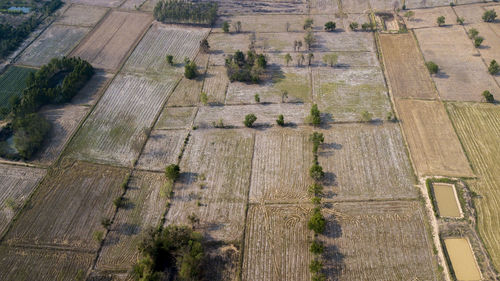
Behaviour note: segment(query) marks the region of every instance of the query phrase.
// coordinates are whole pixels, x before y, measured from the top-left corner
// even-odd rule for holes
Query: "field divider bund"
[[[95,251],[91,249],[86,249],[70,246],[62,246],[54,244],[54,245],[33,244],[25,243],[5,243],[1,245],[3,245],[11,248],[20,249],[24,249],[45,250],[63,252],[85,253],[86,254],[95,254]]]

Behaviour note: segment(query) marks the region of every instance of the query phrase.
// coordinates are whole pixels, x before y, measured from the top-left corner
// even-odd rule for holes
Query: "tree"
[[[349,24],[349,28],[353,31],[355,31],[359,26],[360,25],[356,22],[352,22]]]
[[[260,98],[259,94],[255,94],[254,97],[254,99],[256,103],[260,103]]]
[[[337,63],[338,59],[338,56],[339,55],[331,53],[333,54],[327,54],[323,56],[323,60],[325,64],[330,65],[330,67],[334,67]]]
[[[308,66],[310,66],[312,62],[313,57],[314,59],[314,54],[312,53],[308,53],[307,57],[308,59]]]
[[[480,36],[476,36],[474,39],[474,46],[477,48],[479,48],[484,40],[484,38]]]
[[[287,53],[284,58],[286,65],[287,66],[288,66],[290,61],[292,61],[292,58],[290,54],[288,53]]]
[[[478,29],[472,28],[468,31],[469,38],[473,39],[477,37],[479,34],[480,33],[476,30]]]
[[[297,56],[297,67],[298,67],[302,66],[302,64],[304,60],[304,55],[302,53],[298,53]]]
[[[112,223],[111,219],[107,218],[101,218],[101,224],[105,229],[109,229],[109,227],[110,227]]]
[[[201,101],[203,105],[207,105],[208,101],[208,97],[206,93],[205,92],[201,92],[200,98],[200,102]]]
[[[492,9],[490,10],[485,11],[482,17],[483,21],[486,22],[494,22],[497,16],[496,11]]]
[[[437,64],[436,64],[432,61],[428,61],[430,62],[426,62],[426,66],[428,70],[431,75],[436,74],[439,72],[439,68]]]
[[[457,22],[459,25],[463,25],[465,20],[463,17],[457,17]]]
[[[237,21],[235,25],[235,31],[236,33],[240,33],[241,31],[241,29],[242,25],[240,21]]]
[[[165,174],[166,178],[170,180],[175,182],[179,177],[180,175],[180,168],[178,165],[174,164],[169,164],[165,169]]]
[[[404,13],[404,17],[409,21],[410,20],[414,17],[415,13],[414,11],[408,11]]]
[[[486,90],[484,91],[483,91],[482,95],[486,102],[492,103],[494,102],[494,98],[490,91]]]
[[[312,273],[319,273],[323,267],[323,266],[322,262],[316,259],[313,259],[310,263],[309,268]]]
[[[297,43],[297,50],[300,51],[300,50],[303,45],[302,41],[300,40],[298,40]]]
[[[230,26],[229,22],[225,21],[224,20],[222,27],[223,32],[225,33],[229,33]]]
[[[27,159],[31,158],[34,154],[42,145],[45,138],[48,134],[52,125],[45,119],[41,116],[36,113],[32,113],[22,117],[15,118],[13,122],[13,130],[14,132],[13,137],[15,148],[17,149],[18,153],[23,159]]]
[[[314,163],[310,168],[309,173],[310,177],[315,180],[318,181],[323,180],[321,179],[325,176],[324,175],[323,167],[316,163]]]
[[[314,183],[308,187],[308,193],[313,196],[322,196],[323,194],[323,186],[317,183]]]
[[[372,23],[363,23],[361,26],[362,30],[365,31],[373,31],[375,27]]]
[[[173,65],[173,56],[171,55],[167,55],[166,58],[166,60],[169,65]]]
[[[309,137],[309,139],[312,143],[313,141],[313,153],[316,154],[318,150],[320,143],[321,145],[324,141],[324,137],[322,133],[317,132],[313,132]]]
[[[93,237],[96,242],[101,243],[104,237],[104,233],[101,231],[94,231],[93,233]]]
[[[367,111],[365,111],[361,112],[361,114],[360,121],[363,122],[371,122],[372,120],[373,114]]]
[[[186,58],[185,61],[185,69],[184,74],[185,78],[189,79],[193,79],[197,77],[198,75],[197,66],[195,62],[190,60]]]
[[[304,30],[308,30],[312,28],[313,23],[313,19],[309,18],[307,18],[304,23],[303,28]]]
[[[316,40],[312,31],[309,30],[306,34],[304,38],[304,41],[306,45],[307,49],[311,49],[313,44],[317,41]]]
[[[284,103],[288,97],[288,92],[286,90],[282,90],[281,95],[281,102]]]
[[[445,17],[443,16],[439,16],[437,19],[437,23],[439,27],[440,25],[440,27],[444,25],[445,23]]]
[[[313,231],[317,234],[321,234],[325,231],[326,221],[319,208],[316,208],[313,210],[313,214],[308,222],[308,228]]]
[[[254,123],[257,119],[257,117],[253,114],[249,114],[245,116],[245,118],[244,122],[243,122],[246,127],[252,127]]]
[[[308,122],[314,126],[319,126],[321,123],[321,119],[320,112],[318,108],[317,104],[313,104],[310,111],[310,115],[308,117]]]
[[[279,118],[276,120],[277,125],[282,127],[283,126],[285,125],[284,118],[283,114],[281,114],[277,117]]]
[[[310,252],[314,254],[319,255],[323,253],[324,251],[324,246],[322,242],[317,240],[313,240],[313,241],[310,246]]]
[[[324,31],[334,31],[336,28],[336,23],[331,21],[327,21],[329,22],[325,23],[324,29],[326,30]]]
[[[207,39],[204,39],[200,41],[200,50],[204,53],[208,53],[210,49],[210,47]]]
[[[489,67],[488,68],[489,73],[493,75],[497,74],[500,70],[500,65],[495,61],[497,60],[492,60],[490,63]]]

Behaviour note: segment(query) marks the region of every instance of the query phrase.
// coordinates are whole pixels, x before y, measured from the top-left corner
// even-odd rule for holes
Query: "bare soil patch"
[[[416,14],[409,20],[404,19],[409,29],[410,28],[419,28],[438,27],[437,20],[439,16],[445,16],[445,24],[448,25],[456,24],[456,15],[453,10],[449,5],[449,0],[436,0],[446,2],[447,7],[441,7],[425,9],[416,9],[412,11]],[[409,0],[406,7],[410,9],[417,8],[422,4],[416,4],[417,7],[414,7],[411,3],[412,0]],[[424,2],[427,0],[418,0]],[[443,4],[438,6],[444,6]],[[430,4],[434,7],[435,5]]]

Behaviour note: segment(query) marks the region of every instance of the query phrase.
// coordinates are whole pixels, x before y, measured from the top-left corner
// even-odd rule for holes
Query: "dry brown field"
[[[96,251],[99,245],[93,238],[93,232],[103,230],[100,220],[104,217],[111,217],[115,208],[112,201],[121,194],[120,184],[124,178],[127,171],[109,166],[96,165],[80,162],[76,162],[58,169],[52,169],[41,183],[29,202],[29,206],[22,211],[5,237],[5,242],[9,244],[64,248],[78,249],[90,251]]]
[[[230,82],[227,76],[225,67],[221,66],[209,66],[204,80],[202,92],[206,93],[208,98],[208,103],[217,105],[225,103],[226,93],[228,86]],[[210,65],[212,62],[212,57],[211,55],[209,63]]]
[[[416,29],[415,33],[426,61],[434,61],[440,68],[440,72],[432,77],[435,81],[440,97],[445,100],[456,101],[481,101],[481,93],[485,90],[489,90],[494,93],[500,92],[499,88],[492,77],[487,71],[486,67],[473,44],[466,34],[462,26],[453,26],[451,27],[439,27],[424,29]]]
[[[109,7],[117,7],[125,0],[68,0],[67,2],[75,3],[78,4],[91,5]]]
[[[465,24],[468,25],[474,23],[478,23],[483,22],[482,17],[484,13],[487,9],[483,8],[484,4],[476,4],[474,5],[461,5],[453,7],[454,10],[459,17],[463,17],[465,20]]]
[[[455,176],[458,177],[469,177],[474,176],[463,150],[443,105],[437,101],[425,101],[396,99],[396,106],[402,125],[416,171],[419,176],[430,175]]]
[[[446,1],[446,7],[441,7],[425,9],[418,9],[412,10],[415,14],[413,18],[409,20],[405,19],[408,28],[416,29],[434,27],[438,27],[437,20],[439,16],[445,16],[445,24],[448,25],[456,24],[456,16],[453,10],[449,5],[449,1],[445,0],[438,0],[441,1]],[[411,5],[407,4],[407,7],[411,9],[413,8]],[[421,32],[427,32],[426,30]],[[426,1],[422,0],[420,1]]]
[[[56,23],[60,24],[69,25],[83,26],[92,27],[96,25],[101,19],[109,10],[109,9],[97,6],[91,6],[73,4],[62,14],[62,16],[57,19]]]
[[[138,10],[141,6],[146,0],[127,0],[122,4],[120,5],[120,9]]]
[[[114,70],[119,66],[126,55],[145,30],[152,23],[152,16],[148,14],[138,13],[131,13],[116,11],[112,11],[96,28],[71,54],[72,56],[79,57],[88,61],[95,67],[110,70]]]
[[[189,132],[185,130],[153,130],[150,135],[137,163],[137,168],[141,169],[159,171],[164,171],[165,167],[170,164],[177,163],[178,157],[184,144],[184,140]]]
[[[394,35],[390,34],[380,34],[380,42],[389,83],[394,97],[401,98],[411,98],[434,99],[437,97],[435,89],[423,60],[421,54],[411,33]]]
[[[159,130],[166,129],[188,129],[192,127],[192,124],[196,114],[197,114],[198,108],[194,107],[166,107],[162,112],[157,121],[154,128]]]
[[[496,23],[488,23],[480,22],[482,23],[472,24],[467,26],[466,29],[469,30],[472,28],[474,28],[479,31],[480,36],[483,36],[485,39],[482,45],[478,50],[485,63],[489,65],[492,60],[500,61],[500,29]],[[497,83],[500,82],[500,77],[497,75],[493,75],[494,79],[496,79]]]
[[[458,135],[471,162],[472,167],[477,175],[479,179],[467,181],[472,190],[480,195],[475,201],[475,205],[477,209],[478,225],[479,233],[490,256],[495,267],[500,268],[500,230],[500,191],[498,187],[500,184],[500,176],[498,172],[500,168],[500,148],[499,144],[500,134],[500,109],[498,105],[465,103],[448,103],[447,108]]]

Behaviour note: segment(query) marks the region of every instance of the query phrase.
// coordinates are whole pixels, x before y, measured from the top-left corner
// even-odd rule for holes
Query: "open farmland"
[[[500,268],[500,230],[500,191],[498,187],[500,184],[500,176],[498,172],[500,168],[500,148],[499,144],[500,134],[500,109],[498,105],[480,104],[456,103],[448,103],[447,108],[458,135],[471,162],[473,168],[479,178],[476,180],[471,180],[467,181],[473,191],[477,192],[481,196],[475,200],[477,211],[479,233],[492,259],[493,263],[496,268]]]
[[[445,24],[456,24],[456,16],[453,10],[449,5],[449,1],[443,0],[448,2],[444,5],[447,7],[440,7],[429,9],[417,9],[413,10],[415,14],[414,17],[409,20],[405,20],[408,27],[413,29],[434,27],[438,27],[437,20],[439,16],[445,16]],[[413,8],[409,5],[407,5],[408,8]],[[425,29],[421,32],[426,32]],[[427,0],[420,0],[425,1]]]
[[[179,181],[174,188],[174,194],[171,205],[166,218],[166,224],[189,224],[187,216],[194,214],[201,220],[195,229],[203,232],[208,240],[235,241],[240,240],[243,233],[245,210],[249,185],[251,162],[254,145],[254,137],[248,130],[217,130],[210,132],[203,130],[197,130],[192,133],[179,167],[183,172]]]
[[[19,96],[22,94],[22,90],[26,87],[26,80],[29,74],[35,72],[37,69],[27,68],[23,67],[11,66],[0,76],[0,107],[9,106],[9,99],[13,96]]]
[[[176,163],[183,147],[185,139],[188,134],[188,130],[153,130],[151,133],[138,161],[137,166],[140,169],[159,171],[163,171],[168,164]]]
[[[109,7],[117,7],[125,0],[68,0],[67,2],[75,3],[79,4],[90,5],[100,6]]]
[[[45,173],[45,170],[40,169],[17,166],[0,165],[0,236],[3,232],[10,221],[32,192]]]
[[[71,251],[65,251],[42,249],[8,247],[2,246],[0,249],[0,266],[3,270],[0,270],[0,279],[5,280],[33,280],[36,276],[36,280],[42,281],[65,280],[77,280],[84,277],[93,260],[93,254],[87,253],[82,253]]]
[[[393,96],[400,98],[410,98],[435,99],[437,96],[427,70],[423,61],[422,56],[411,33],[394,35],[390,34],[380,34],[380,41],[384,58],[384,62]]]
[[[327,221],[325,234],[320,237],[325,243],[325,264],[324,268],[328,276],[335,280],[441,280],[436,261],[432,252],[433,244],[425,221],[426,217],[420,202],[416,201],[393,201],[391,202],[365,202],[335,203],[323,212]]]
[[[53,24],[40,35],[21,55],[18,61],[19,64],[38,67],[48,63],[52,58],[57,57],[59,58],[67,55],[90,30],[88,27],[69,26]]]
[[[100,20],[106,13],[109,9],[101,7],[95,6],[75,5],[71,5],[63,14],[57,21],[58,24],[71,25],[92,27],[97,24]]]
[[[126,55],[152,21],[152,16],[148,14],[113,11],[106,16],[106,17],[96,28],[71,54],[72,56],[79,57],[88,61],[96,68],[103,68],[109,70],[114,70],[119,66]]]
[[[437,175],[463,177],[470,177],[474,175],[472,171],[451,123],[447,115],[444,107],[440,102],[436,101],[402,100],[397,99],[396,104],[397,110],[399,115],[416,171],[419,176],[428,175]]]
[[[103,230],[99,220],[104,217],[111,217],[114,210],[113,199],[121,194],[120,184],[124,179],[126,171],[121,169],[110,167],[89,164],[81,162],[76,162],[67,166],[51,170],[34,193],[29,202],[29,207],[23,210],[5,237],[5,241],[9,244],[23,245],[52,246],[93,251],[97,250],[99,245],[92,237],[94,231]]]
[[[207,102],[210,104],[220,105],[225,103],[226,93],[228,86],[230,82],[227,76],[225,67],[221,66],[209,66],[207,72],[205,75],[202,92],[206,93],[208,98]],[[211,62],[209,60],[209,65]]]
[[[483,21],[482,17],[487,7],[483,8],[484,4],[480,3],[482,4],[470,5],[461,5],[453,7],[454,10],[459,17],[463,17],[465,20],[466,24],[483,22]]]
[[[481,91],[488,90],[495,93],[500,92],[499,88],[492,77],[487,71],[487,68],[480,57],[475,55],[477,51],[461,26],[453,26],[444,28],[437,27],[426,29],[416,29],[415,33],[426,61],[433,61],[439,66],[440,72],[433,77],[437,87],[439,94],[444,100],[459,101],[481,101]]]
[[[70,145],[69,150],[70,156],[78,159],[95,160],[99,162],[128,165],[137,157],[151,127],[165,100],[171,92],[175,82],[171,80],[161,81],[155,81],[147,78],[130,75],[118,75],[111,84]]]
[[[194,107],[166,107],[162,112],[157,121],[154,128],[159,130],[176,129],[188,129],[192,127],[192,124],[196,114],[197,114],[198,108]]]
[[[243,254],[244,252],[242,271],[242,280],[246,281],[257,280],[310,280],[310,273],[308,267],[312,255],[309,251],[309,246],[308,242],[312,235],[312,231],[308,230],[307,225],[308,215],[312,206],[304,205],[262,205],[258,204],[249,206]]]
[[[121,270],[128,271],[139,256],[137,248],[141,238],[140,234],[150,227],[155,227],[159,225],[161,218],[167,207],[167,194],[162,194],[162,186],[167,182],[163,173],[135,172],[130,179],[125,197],[127,200],[127,206],[119,209],[115,217],[110,231],[105,240],[96,266],[98,270]]]
[[[373,119],[383,119],[391,109],[386,87],[381,69],[377,67],[340,69],[328,67],[319,67],[313,69],[313,87],[314,102],[318,104],[320,110],[331,115],[330,119],[337,121],[359,121],[362,111],[367,111],[373,114]]]

